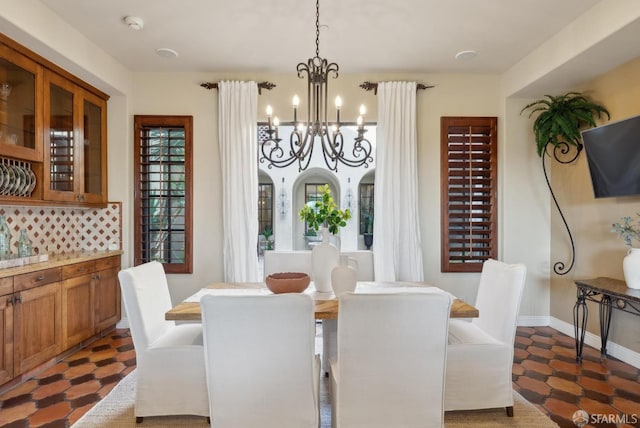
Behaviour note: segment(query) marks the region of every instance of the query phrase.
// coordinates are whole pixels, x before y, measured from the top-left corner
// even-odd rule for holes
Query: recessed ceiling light
[[[178,54],[175,50],[167,48],[158,48],[157,50],[156,48],[156,53],[160,56],[166,58],[174,58],[178,56]]]
[[[123,18],[123,21],[130,29],[135,30],[141,30],[144,26],[144,22],[141,18],[133,16],[127,16]]]
[[[456,60],[470,60],[476,57],[478,53],[474,50],[465,50],[458,52],[455,56]]]

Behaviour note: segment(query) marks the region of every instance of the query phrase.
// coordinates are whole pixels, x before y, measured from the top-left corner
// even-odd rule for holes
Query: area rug
[[[108,395],[74,424],[72,428],[139,428],[176,427],[209,428],[205,417],[145,417],[142,425],[136,425],[134,414],[134,402],[136,378],[135,369],[119,383]],[[534,406],[514,391],[514,417],[510,418],[506,416],[504,409],[462,412],[445,412],[445,428],[485,427],[490,428],[508,427],[515,428],[537,428],[556,427],[558,426]],[[330,428],[331,424],[330,400],[327,390],[328,379],[323,377],[321,388],[321,428]]]

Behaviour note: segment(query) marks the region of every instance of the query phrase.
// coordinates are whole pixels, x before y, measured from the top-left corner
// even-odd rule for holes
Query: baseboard
[[[637,368],[640,368],[640,353],[634,351],[608,340],[607,345],[607,350],[608,354]],[[574,325],[558,319],[554,317],[551,317],[549,326],[571,337],[575,337],[574,329]],[[601,341],[600,336],[587,331],[585,335],[585,344],[593,347],[597,349],[601,349]]]
[[[550,320],[550,316],[519,316],[517,321],[517,325],[520,326],[532,327],[535,326],[549,326]]]
[[[129,327],[129,323],[127,318],[123,318],[116,324],[116,328],[119,329],[128,329]]]

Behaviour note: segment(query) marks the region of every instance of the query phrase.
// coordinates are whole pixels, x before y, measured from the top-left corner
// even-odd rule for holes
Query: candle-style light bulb
[[[294,95],[292,100],[292,104],[294,108],[297,108],[299,105],[300,100],[298,96],[299,95]]]
[[[273,120],[273,125],[277,128],[279,125],[279,118],[277,117],[276,116]]]
[[[267,105],[266,109],[266,113],[267,117],[271,117],[273,113],[273,110],[271,105]]]
[[[363,103],[361,106],[360,104],[359,113],[362,117],[363,116],[365,115],[367,110],[366,109],[365,105]]]
[[[342,106],[342,100],[340,96],[336,96],[335,101],[335,108],[339,110]]]

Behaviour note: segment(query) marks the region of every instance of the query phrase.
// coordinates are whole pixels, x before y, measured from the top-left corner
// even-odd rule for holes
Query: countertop
[[[68,252],[56,254],[49,254],[49,261],[4,269],[0,269],[0,278],[10,277],[16,275],[34,272],[41,270],[59,267],[67,265],[121,255],[123,254],[123,250],[117,250],[113,251],[90,251]]]

